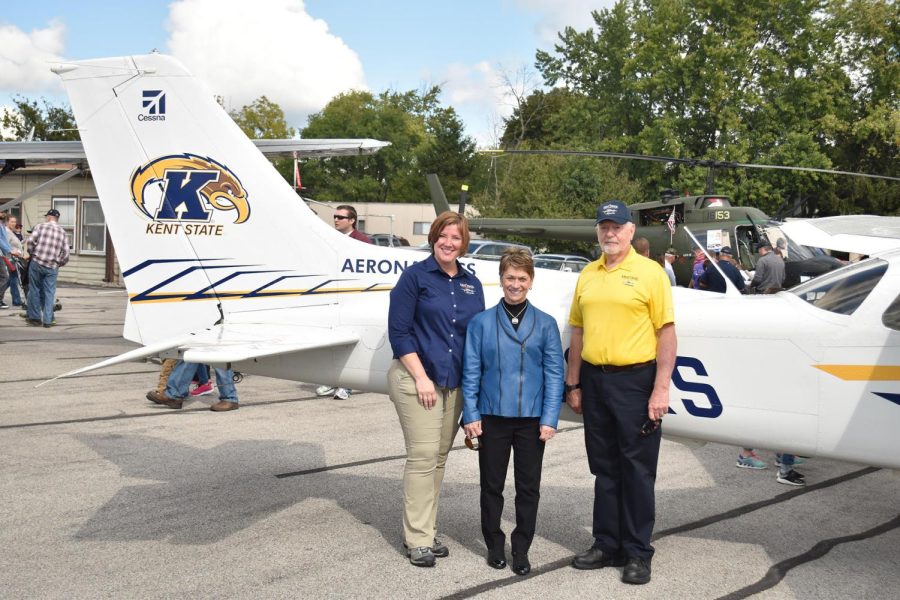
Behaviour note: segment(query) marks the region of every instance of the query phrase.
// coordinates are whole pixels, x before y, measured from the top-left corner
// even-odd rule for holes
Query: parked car
[[[535,267],[540,268],[571,272],[581,272],[591,261],[583,256],[560,254],[536,254],[534,257]]]
[[[408,240],[400,236],[384,233],[377,233],[369,235],[367,234],[372,243],[379,246],[398,247],[407,247],[411,245]]]
[[[508,248],[512,247],[525,248],[529,253],[533,252],[531,248],[525,245],[502,241],[482,239],[470,240],[468,250],[467,257],[491,260],[499,260],[504,251]]]

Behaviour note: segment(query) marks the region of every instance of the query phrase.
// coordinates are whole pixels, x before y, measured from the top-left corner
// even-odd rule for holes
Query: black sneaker
[[[792,469],[784,475],[780,470],[777,476],[777,482],[782,484],[796,486],[805,486],[805,479],[803,475]]]
[[[9,305],[4,302],[0,301],[0,309],[9,309]]]

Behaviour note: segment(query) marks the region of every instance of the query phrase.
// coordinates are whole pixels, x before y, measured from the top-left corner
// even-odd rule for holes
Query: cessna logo
[[[183,232],[192,235],[222,235],[225,225],[213,223],[217,214],[228,214],[236,225],[246,222],[250,215],[250,206],[246,192],[237,176],[224,165],[210,158],[187,153],[157,158],[137,168],[131,178],[132,202],[150,222],[145,233],[166,234]]]
[[[146,110],[146,114],[142,113],[138,115],[138,121],[164,121],[166,112],[166,96],[163,90],[144,90],[142,94],[142,107]]]

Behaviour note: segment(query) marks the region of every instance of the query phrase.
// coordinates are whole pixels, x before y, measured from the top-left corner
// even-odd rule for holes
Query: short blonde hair
[[[442,231],[447,227],[451,225],[456,225],[459,229],[462,239],[462,243],[460,251],[460,256],[465,255],[468,251],[468,247],[470,239],[470,234],[468,224],[466,217],[455,212],[451,211],[445,211],[439,215],[432,223],[428,236],[428,242],[433,255],[435,245]]]
[[[500,260],[499,273],[501,277],[509,269],[520,269],[525,271],[533,281],[534,277],[534,261],[532,256],[526,248],[510,247],[505,250],[502,255]]]

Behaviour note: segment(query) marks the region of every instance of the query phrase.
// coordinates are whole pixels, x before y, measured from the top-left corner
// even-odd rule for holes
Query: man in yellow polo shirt
[[[653,550],[650,542],[655,520],[655,481],[661,435],[659,424],[668,410],[670,380],[677,353],[671,287],[665,272],[657,262],[639,255],[630,245],[636,229],[627,206],[613,199],[598,207],[596,228],[603,255],[580,273],[568,320],[572,329],[566,377],[566,401],[576,413],[584,413],[586,452],[595,483],[592,548],[574,557],[573,566],[579,569],[594,569],[610,566],[624,566],[622,582],[642,585],[650,581]]]

